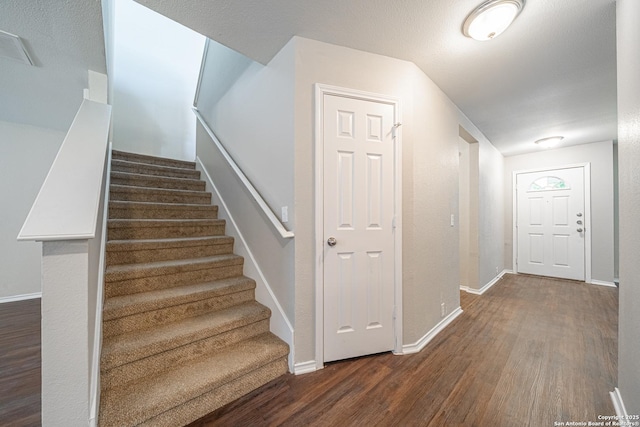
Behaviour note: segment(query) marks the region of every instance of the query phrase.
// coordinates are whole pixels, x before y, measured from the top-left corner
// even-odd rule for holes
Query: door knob
[[[337,244],[337,240],[333,237],[329,237],[327,241],[327,244],[332,247],[336,245]]]
[[[577,213],[578,218],[579,217],[582,217],[583,214],[581,213]]]
[[[577,232],[581,233],[582,231],[583,233],[583,229],[581,228],[577,228]]]
[[[583,224],[584,223],[580,220],[578,220],[577,223],[579,225]]]

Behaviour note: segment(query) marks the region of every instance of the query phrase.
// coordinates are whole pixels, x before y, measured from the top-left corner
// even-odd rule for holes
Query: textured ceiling
[[[100,0],[1,0],[0,5],[0,30],[18,35],[23,39],[35,64],[31,66],[0,57],[0,120],[63,130],[67,130],[82,100],[83,89],[87,87],[87,69],[106,73],[104,41]]]
[[[566,146],[616,138],[615,0],[529,0],[513,26],[492,42],[478,42],[462,36],[461,27],[466,16],[482,0],[321,0],[185,0],[178,2],[170,0],[136,0],[141,3],[259,62],[266,63],[295,35],[411,61],[418,65],[462,110],[503,154],[510,155],[535,150],[534,140],[557,134],[564,135]]]

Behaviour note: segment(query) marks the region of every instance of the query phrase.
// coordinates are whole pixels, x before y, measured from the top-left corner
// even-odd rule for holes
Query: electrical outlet
[[[441,304],[441,317],[444,317],[446,314],[446,305],[443,301]]]
[[[281,220],[283,223],[287,223],[288,221],[288,208],[289,207],[285,206],[281,208]]]

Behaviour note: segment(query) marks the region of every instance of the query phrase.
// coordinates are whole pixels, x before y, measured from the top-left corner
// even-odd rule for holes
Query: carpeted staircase
[[[243,258],[233,254],[233,239],[224,235],[225,221],[217,219],[217,207],[211,205],[211,194],[207,192],[194,163],[113,151],[110,193],[101,366],[101,398],[99,422],[100,427],[145,425],[162,426],[183,426],[287,372],[288,345],[269,332],[270,310],[254,300],[255,281],[243,275]]]

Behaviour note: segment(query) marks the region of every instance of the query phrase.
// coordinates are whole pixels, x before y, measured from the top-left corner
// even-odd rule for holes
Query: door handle
[[[333,237],[329,237],[327,241],[327,244],[331,247],[335,246],[337,244],[337,240]]]
[[[581,228],[577,228],[577,232],[581,233],[582,231],[583,233],[583,229]]]

